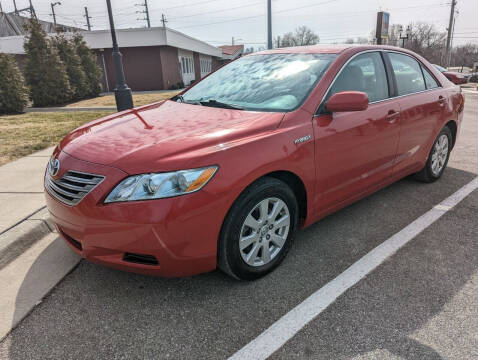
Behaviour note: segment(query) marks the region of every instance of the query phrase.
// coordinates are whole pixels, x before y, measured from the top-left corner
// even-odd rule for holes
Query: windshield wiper
[[[217,101],[218,100],[210,99],[212,100],[204,101],[200,101],[201,104],[205,106],[209,106],[213,107],[229,109],[243,110],[243,107],[237,106],[239,105],[225,103]]]
[[[191,104],[196,105],[202,105],[201,102],[197,101],[194,100],[190,101],[184,99],[183,95],[177,94],[179,95],[177,95],[170,99],[172,100],[181,103]]]

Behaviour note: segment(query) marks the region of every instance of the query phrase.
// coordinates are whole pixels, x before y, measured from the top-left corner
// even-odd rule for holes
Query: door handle
[[[443,107],[445,105],[446,101],[446,99],[442,96],[440,94],[438,101],[439,106]]]
[[[385,119],[391,123],[395,123],[400,116],[400,112],[392,110],[390,110],[385,118],[387,118]]]

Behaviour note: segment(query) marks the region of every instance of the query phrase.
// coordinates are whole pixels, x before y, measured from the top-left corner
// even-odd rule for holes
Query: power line
[[[241,17],[216,22],[201,24],[197,24],[178,27],[178,29],[207,26],[219,24],[238,21],[257,18],[266,16],[266,14],[257,15]],[[306,8],[308,8],[326,4],[329,3],[338,1],[340,0],[329,0],[323,2],[292,8],[285,9],[271,12],[273,14],[277,14],[289,12]],[[318,17],[327,17],[346,14],[355,15],[358,13],[373,13],[377,10],[364,10],[366,11],[354,12],[346,12],[336,13],[322,14],[316,16]],[[397,11],[416,8],[423,8],[431,6],[438,6],[449,5],[445,3],[432,3],[430,4],[406,7],[394,9],[389,11]]]
[[[239,9],[257,5],[262,4],[263,4],[263,1],[259,1],[261,2],[257,2],[239,6],[231,8],[225,9],[220,9],[212,11],[205,12],[192,14],[189,15],[175,16],[169,18],[173,19],[180,19],[189,17],[193,17],[197,16],[206,15],[223,12]],[[160,10],[162,9],[160,9],[155,9],[151,11]]]
[[[202,24],[192,25],[180,27],[178,28],[185,28],[196,27],[205,26],[224,23],[243,20],[248,19],[262,17],[266,16],[265,14],[261,14],[261,15],[250,16],[231,19],[224,21],[215,22],[206,24]],[[322,2],[293,8],[272,12],[274,14],[293,11],[305,8],[308,8],[317,6],[333,2],[340,1],[338,0],[329,0]]]

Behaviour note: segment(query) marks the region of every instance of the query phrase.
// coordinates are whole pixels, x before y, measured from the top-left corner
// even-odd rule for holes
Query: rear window
[[[435,79],[426,68],[422,66],[423,73],[425,81],[426,87],[427,89],[431,89],[438,88],[439,86],[439,85]]]

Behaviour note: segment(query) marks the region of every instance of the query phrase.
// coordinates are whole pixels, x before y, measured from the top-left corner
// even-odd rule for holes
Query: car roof
[[[282,48],[277,48],[269,50],[265,50],[254,53],[252,55],[270,54],[279,53],[296,53],[339,54],[345,51],[345,50],[353,48],[355,52],[359,52],[365,50],[392,50],[409,53],[410,52],[402,48],[392,46],[384,45],[353,44],[328,45],[324,44],[317,44],[319,45],[302,46]]]
[[[260,54],[283,53],[322,53],[337,54],[352,46],[350,45],[311,45],[309,46],[299,46],[293,47],[277,48],[269,50],[265,50],[254,53],[255,54]]]

